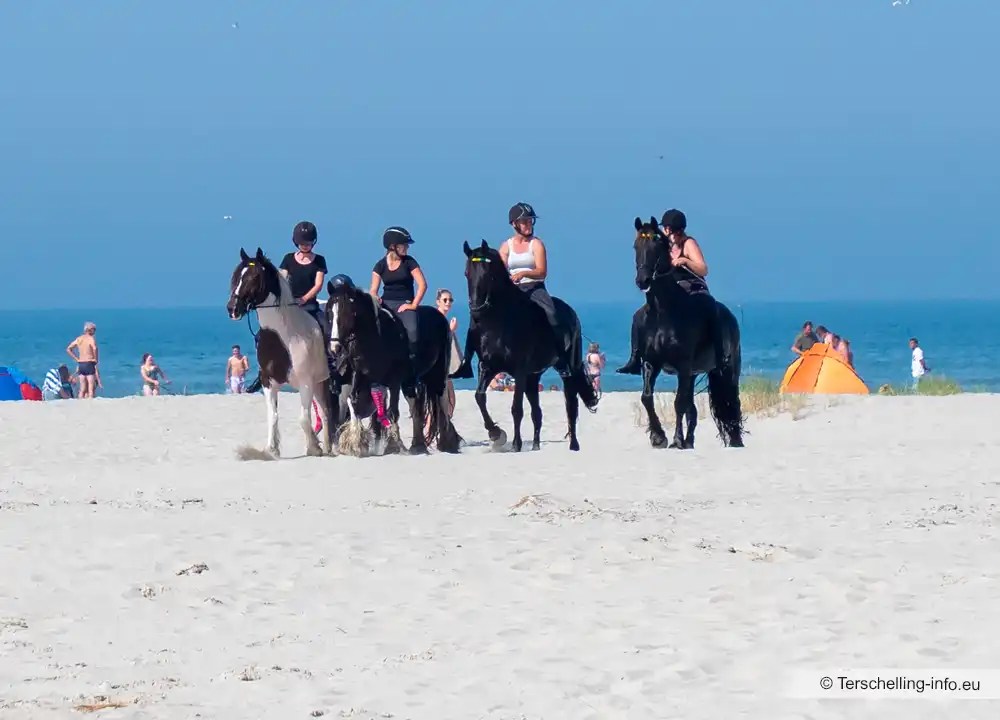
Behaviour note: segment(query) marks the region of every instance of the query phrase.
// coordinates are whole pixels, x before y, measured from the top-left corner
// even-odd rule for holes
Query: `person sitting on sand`
[[[802,325],[802,330],[796,337],[791,348],[792,352],[798,355],[801,355],[819,341],[816,334],[813,331],[813,326],[811,321],[807,321]]]
[[[142,357],[142,362],[140,368],[140,373],[143,383],[142,391],[145,396],[160,396],[161,382],[168,384],[171,382],[163,371],[156,363],[152,355],[148,353],[144,353]]]
[[[71,399],[75,396],[72,385],[72,378],[67,367],[64,363],[57,368],[50,369],[46,375],[42,389],[44,400]]]
[[[247,357],[242,355],[240,345],[232,345],[232,355],[227,359],[225,383],[232,394],[243,394],[245,387],[245,377],[249,370],[249,362]]]
[[[96,389],[103,389],[98,366],[99,360],[99,349],[95,339],[96,325],[91,321],[84,324],[83,334],[76,338],[66,349],[67,354],[71,357],[78,366],[79,384],[79,395],[81,399],[95,397]]]

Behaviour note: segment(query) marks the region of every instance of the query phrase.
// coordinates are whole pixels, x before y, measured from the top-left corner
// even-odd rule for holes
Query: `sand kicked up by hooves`
[[[1000,420],[1000,397],[980,395],[812,400],[809,412],[749,419],[746,449],[723,449],[709,417],[702,415],[694,451],[653,450],[633,419],[636,394],[606,394],[596,415],[580,414],[580,453],[567,450],[562,396],[544,392],[545,424],[540,452],[492,452],[471,394],[459,393],[455,425],[468,444],[457,456],[306,457],[295,395],[280,395],[282,458],[266,463],[239,461],[237,447],[263,448],[266,412],[260,396],[211,396],[0,404],[0,718],[416,718],[428,720],[654,718],[995,718],[998,705],[987,701],[826,701],[788,698],[786,676],[799,667],[998,668],[1000,656],[992,637],[998,598],[999,453],[991,431]],[[490,393],[490,410],[511,439],[510,394]],[[531,424],[527,416],[521,429],[530,448]]]

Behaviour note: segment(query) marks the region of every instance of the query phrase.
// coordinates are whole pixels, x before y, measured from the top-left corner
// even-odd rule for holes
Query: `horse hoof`
[[[427,455],[429,454],[426,446],[420,445],[411,445],[409,452],[410,456],[423,455]]]
[[[507,435],[501,428],[495,428],[489,432],[489,436],[493,450],[499,449],[505,446],[507,442]]]
[[[536,451],[540,450],[540,443],[537,441],[533,441],[532,446],[532,451]]]
[[[569,449],[572,451],[579,451],[580,447],[578,440],[575,438],[571,438],[569,445]]]
[[[733,448],[741,448],[745,447],[743,441],[740,439],[736,439],[731,441],[729,446]]]
[[[667,446],[667,441],[665,437],[661,436],[651,436],[650,441],[652,447],[658,449],[663,448]]]
[[[322,457],[323,453],[322,449],[317,445],[310,445],[306,450],[306,455],[312,457]]]
[[[513,452],[519,453],[522,449],[522,445],[521,441],[517,440],[515,440],[512,444],[512,448]]]

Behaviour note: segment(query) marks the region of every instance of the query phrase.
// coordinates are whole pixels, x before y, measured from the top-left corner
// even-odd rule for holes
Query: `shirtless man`
[[[84,326],[82,335],[76,338],[66,349],[68,355],[77,363],[79,379],[79,399],[95,397],[95,387],[103,389],[98,368],[99,356],[99,350],[95,339],[96,325],[92,322],[87,322]]]
[[[243,394],[245,387],[245,376],[249,369],[248,357],[241,355],[241,350],[239,345],[232,346],[232,356],[227,360],[226,371],[226,382],[233,394]]]

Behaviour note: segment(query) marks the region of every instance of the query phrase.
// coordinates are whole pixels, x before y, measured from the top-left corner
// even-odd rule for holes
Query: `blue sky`
[[[1000,105],[993,76],[1000,65],[1000,4],[993,0],[915,0],[900,9],[887,0],[653,0],[589,3],[513,0],[501,3],[184,0],[169,2],[6,2],[0,8],[0,240],[6,262],[0,308],[224,305],[239,247],[262,247],[277,260],[290,248],[291,227],[302,218],[316,222],[330,267],[366,280],[381,251],[381,230],[396,223],[410,228],[431,285],[464,292],[462,240],[505,239],[507,207],[523,199],[542,216],[537,229],[550,248],[550,290],[573,301],[641,299],[633,284],[632,219],[681,207],[708,257],[712,291],[731,300],[995,297],[1000,223],[993,209],[1000,186]]]

